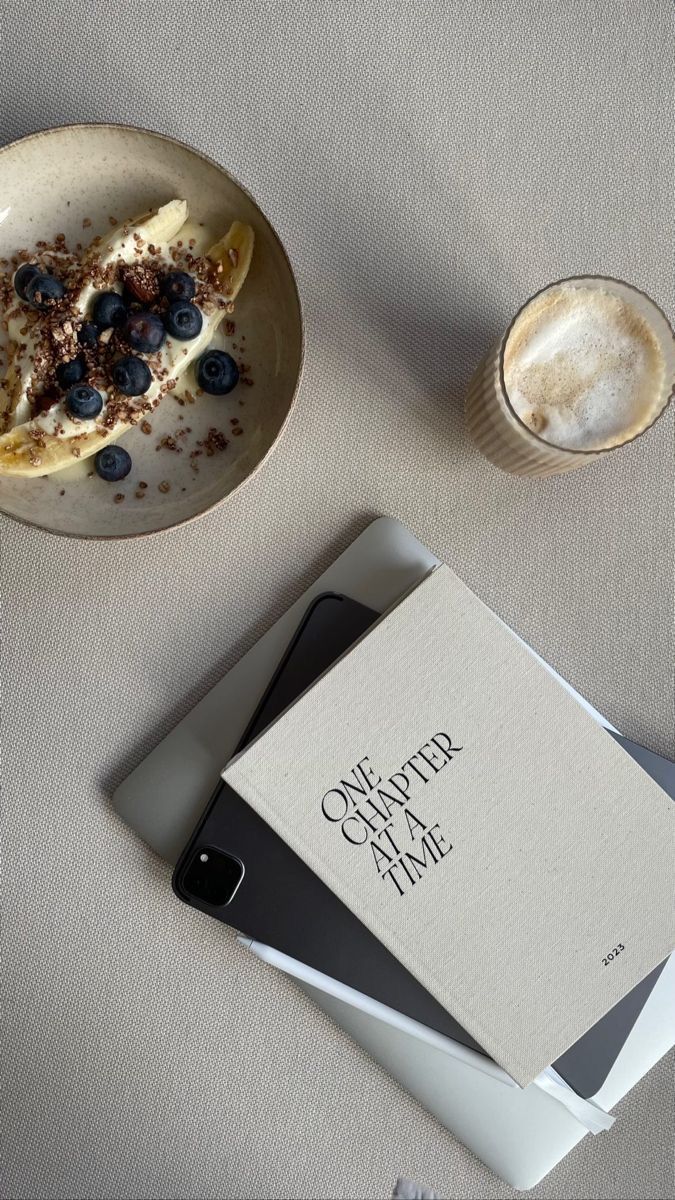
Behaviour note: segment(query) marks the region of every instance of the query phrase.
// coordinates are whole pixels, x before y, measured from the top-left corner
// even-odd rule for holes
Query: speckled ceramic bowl
[[[7,257],[22,248],[64,232],[69,245],[86,244],[98,233],[110,233],[110,218],[127,219],[176,197],[188,200],[191,218],[203,223],[214,243],[236,218],[254,227],[256,242],[251,270],[235,305],[234,332],[222,327],[215,343],[247,363],[249,384],[240,383],[227,397],[200,396],[188,409],[168,394],[152,417],[152,435],[133,428],[120,441],[134,459],[132,473],[120,484],[107,484],[92,473],[93,459],[43,478],[0,477],[0,510],[17,519],[61,535],[115,539],[163,531],[203,514],[233,493],[263,462],[277,440],[288,417],[299,382],[303,351],[302,313],[293,272],[279,238],[250,195],[218,164],[172,138],[132,127],[108,125],[75,125],[38,132],[0,150],[0,256]],[[191,450],[214,428],[240,431],[222,452],[191,457]],[[180,453],[159,445],[161,439],[188,425]],[[124,502],[114,502],[117,493],[124,493]]]

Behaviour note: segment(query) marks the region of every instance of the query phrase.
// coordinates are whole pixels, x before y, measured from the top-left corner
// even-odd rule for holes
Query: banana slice
[[[64,404],[60,403],[35,419],[22,423],[0,437],[0,475],[39,476],[52,473],[73,465],[74,460],[87,458],[109,443],[118,440],[132,425],[126,421],[118,421],[110,430],[95,420],[74,421],[66,412]],[[225,236],[211,248],[207,256],[220,266],[218,292],[228,302],[234,300],[245,280],[250,266],[254,244],[254,234],[251,227],[235,221]],[[162,348],[162,367],[168,370],[168,376],[176,380],[207,348],[226,314],[226,309],[218,308],[212,313],[204,314],[202,330],[196,339]],[[141,399],[152,402],[159,397],[162,384],[154,379],[152,385]],[[168,237],[172,239],[182,226],[182,221]]]
[[[207,257],[216,263],[218,268],[223,267],[220,277],[224,283],[222,290],[230,301],[235,298],[247,276],[252,258],[254,243],[254,233],[249,225],[234,221],[227,234],[208,251]]]
[[[73,454],[74,447],[82,458],[89,456],[121,436],[129,426],[116,425],[102,436],[94,431],[64,438],[42,432],[32,421],[18,426],[0,438],[0,475],[39,476],[49,474],[74,464],[77,456]]]

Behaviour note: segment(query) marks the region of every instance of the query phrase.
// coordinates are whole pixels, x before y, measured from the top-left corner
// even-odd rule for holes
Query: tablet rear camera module
[[[183,875],[182,884],[185,891],[194,899],[211,907],[223,907],[231,902],[240,884],[244,874],[244,867],[242,862],[234,856],[212,847],[204,847],[195,851]]]

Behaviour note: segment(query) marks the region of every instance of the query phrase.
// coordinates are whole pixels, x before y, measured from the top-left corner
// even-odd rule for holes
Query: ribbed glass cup
[[[652,426],[666,409],[675,389],[675,334],[666,316],[650,297],[624,281],[598,276],[578,276],[552,283],[530,298],[517,313],[499,343],[490,350],[477,369],[470,384],[466,402],[466,420],[470,436],[483,455],[504,471],[522,475],[542,477],[574,470],[634,440]],[[626,301],[643,317],[658,340],[664,357],[665,369],[661,391],[643,424],[631,427],[624,440],[603,448],[590,450],[564,448],[547,441],[525,425],[510,402],[504,380],[504,358],[507,342],[517,320],[533,300],[551,289],[562,285],[596,289],[611,293]]]

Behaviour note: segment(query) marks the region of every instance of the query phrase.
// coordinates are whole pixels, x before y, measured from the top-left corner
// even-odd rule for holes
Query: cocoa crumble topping
[[[229,443],[223,432],[215,428],[210,428],[206,438],[202,441],[197,441],[197,446],[203,449],[207,456],[211,457],[216,453],[224,451],[227,447]]]
[[[117,493],[114,497],[114,503],[119,504],[123,502],[125,498],[125,493]]]
[[[158,490],[162,493],[167,494],[171,489],[171,483],[167,480],[162,480],[158,486]]]

